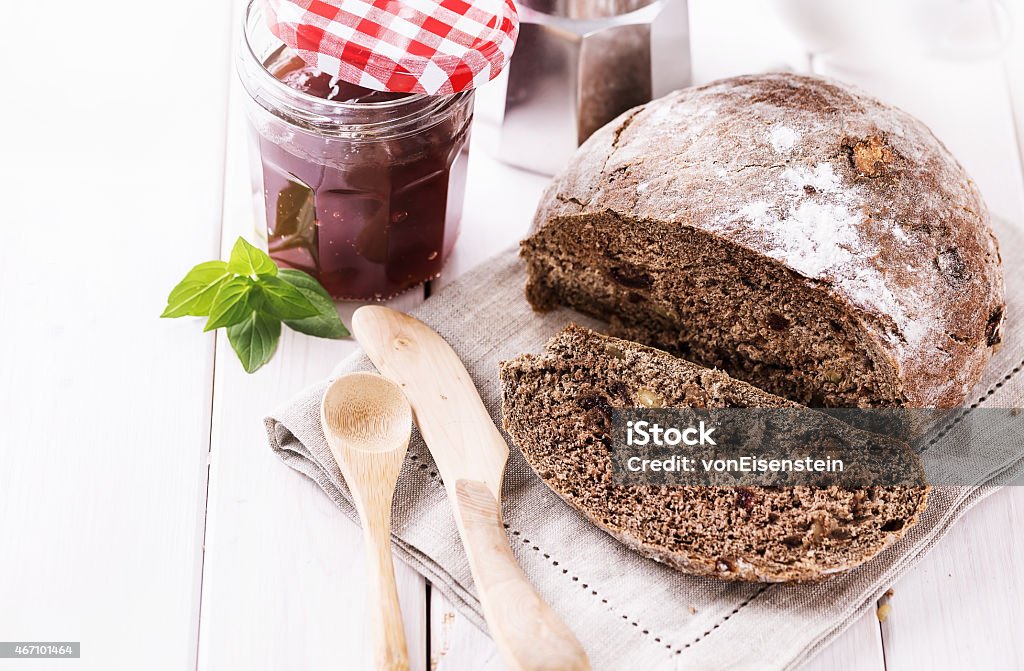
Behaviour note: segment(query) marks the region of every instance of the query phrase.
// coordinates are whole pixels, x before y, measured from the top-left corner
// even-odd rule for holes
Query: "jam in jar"
[[[334,79],[314,69],[289,50],[265,27],[259,3],[253,2],[247,12],[238,70],[248,95],[247,107],[256,158],[253,178],[262,197],[269,252],[278,264],[310,272],[337,299],[386,299],[438,275],[457,238],[465,188],[468,134],[472,117],[472,90],[442,97],[374,91]]]

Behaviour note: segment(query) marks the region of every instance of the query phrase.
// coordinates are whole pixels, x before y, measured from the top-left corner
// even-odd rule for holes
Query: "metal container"
[[[498,152],[500,158],[509,164],[548,174],[556,173],[566,164],[578,146],[596,130],[626,110],[689,84],[690,70],[687,0],[519,0],[521,23],[517,46],[504,79],[505,93]]]

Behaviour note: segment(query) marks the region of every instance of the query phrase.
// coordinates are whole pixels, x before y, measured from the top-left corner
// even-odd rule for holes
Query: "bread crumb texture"
[[[704,368],[653,348],[571,326],[555,336],[541,356],[526,354],[501,365],[504,426],[531,466],[551,489],[603,530],[643,555],[666,563],[683,572],[732,580],[776,582],[817,580],[836,574],[869,560],[914,524],[927,499],[926,487],[813,488],[614,486],[610,453],[612,408],[651,407],[653,398],[666,407],[792,407],[796,405],[718,371]]]

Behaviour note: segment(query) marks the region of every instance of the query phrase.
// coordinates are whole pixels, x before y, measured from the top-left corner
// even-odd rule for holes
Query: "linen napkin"
[[[581,640],[596,671],[632,671],[636,669],[787,669],[797,667],[845,629],[932,546],[967,509],[1024,471],[1021,460],[1010,460],[981,486],[936,488],[918,524],[899,541],[861,567],[822,583],[803,585],[724,583],[711,578],[687,576],[631,552],[564,503],[533,473],[510,439],[511,454],[505,476],[503,507],[507,532],[516,556],[532,583]],[[427,301],[412,314],[437,330],[462,358],[496,424],[501,425],[498,362],[526,352],[540,353],[545,342],[570,321],[601,330],[602,324],[567,309],[536,315],[523,297],[525,273],[512,249],[482,265]],[[422,439],[415,430],[395,498],[393,533],[396,554],[426,578],[484,631],[486,626],[443,485]],[[349,519],[358,520],[350,496],[322,434],[318,417],[324,380],[265,420],[271,447],[286,464],[314,480]],[[1020,230],[1004,222],[995,222],[1004,260],[1008,305],[1003,345],[967,403],[979,406],[1020,407],[1024,383],[1017,374],[1024,365],[1024,301],[1024,246]],[[334,374],[374,368],[359,352],[342,363]]]

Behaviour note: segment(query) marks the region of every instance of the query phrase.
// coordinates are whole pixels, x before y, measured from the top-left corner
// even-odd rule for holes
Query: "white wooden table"
[[[223,254],[238,234],[250,235],[252,203],[241,109],[230,56],[236,15],[228,0],[155,3],[6,2],[0,15],[3,88],[0,97],[0,325],[0,641],[74,640],[84,645],[81,660],[0,661],[0,669],[364,669],[363,573],[359,531],[308,481],[281,464],[265,445],[263,415],[330,371],[355,345],[286,334],[274,361],[252,377],[243,373],[224,337],[201,334],[198,322],[157,320],[167,292],[191,264]],[[869,612],[809,665],[812,669],[1024,669],[1024,488],[1012,487],[995,494],[970,512],[894,589],[891,616],[883,625]],[[1022,164],[1024,117],[1024,41],[1019,38],[1002,59],[953,64],[922,60],[855,78],[855,83],[925,119],[974,176],[994,213],[1024,224]],[[759,0],[690,0],[695,82],[778,67],[821,71]],[[524,235],[545,178],[503,167],[488,156],[487,101],[480,105],[462,239],[435,290]],[[491,643],[409,568],[397,566],[414,670],[482,671],[502,668]],[[408,309],[424,299],[415,291],[393,303]]]

